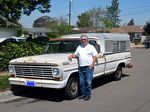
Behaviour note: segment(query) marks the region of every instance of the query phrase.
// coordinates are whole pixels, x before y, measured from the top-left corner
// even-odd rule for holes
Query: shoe
[[[86,101],[90,100],[91,97],[89,96],[85,96],[84,99],[84,101]]]
[[[82,99],[85,98],[85,95],[82,95],[78,97],[78,99]]]

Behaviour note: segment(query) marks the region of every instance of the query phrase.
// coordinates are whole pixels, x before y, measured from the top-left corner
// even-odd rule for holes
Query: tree
[[[150,34],[150,21],[146,22],[146,25],[144,25],[144,30],[149,36]]]
[[[0,18],[0,27],[4,27],[7,26],[7,23],[4,19]]]
[[[113,24],[111,20],[107,18],[104,18],[103,23],[104,21],[104,28],[107,29],[112,29],[113,28]]]
[[[106,7],[107,11],[107,15],[106,15],[108,19],[112,21],[113,27],[118,27],[119,25],[121,20],[119,18],[120,9],[119,8],[119,0],[112,0],[111,5],[112,6],[108,6]]]
[[[128,26],[130,25],[134,25],[134,19],[133,18],[129,21]]]
[[[103,25],[103,21],[105,16],[105,10],[100,7],[96,8],[94,7],[93,9],[89,10],[90,16],[90,20],[91,20],[93,25],[91,25],[97,29],[100,28],[100,29],[104,27]]]
[[[80,27],[91,27],[92,26],[92,22],[90,17],[91,17],[89,12],[86,12],[82,13],[82,14],[78,16],[77,26]]]
[[[51,26],[49,23],[49,28],[51,28],[54,34],[58,35],[62,35],[67,34],[71,32],[71,27],[69,27],[68,23],[66,18],[61,16],[60,18],[56,19],[56,20],[55,24],[51,24]]]
[[[48,27],[52,26],[52,25],[57,23],[57,20],[54,18],[52,18],[48,16],[43,16],[41,17],[36,19],[33,23],[33,27]]]
[[[50,2],[50,0],[0,0],[0,12],[1,16],[3,16],[8,20],[12,22],[15,22],[16,23],[20,18],[22,14],[28,15],[28,16],[30,15],[32,11],[37,10],[41,12],[41,13],[45,13],[50,11],[49,7],[50,8],[51,7]]]

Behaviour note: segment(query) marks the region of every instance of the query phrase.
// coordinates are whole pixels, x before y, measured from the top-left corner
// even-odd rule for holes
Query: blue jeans
[[[79,67],[79,73],[80,83],[80,87],[81,95],[87,96],[91,96],[92,85],[93,73],[94,69],[91,69],[87,66],[83,67]]]

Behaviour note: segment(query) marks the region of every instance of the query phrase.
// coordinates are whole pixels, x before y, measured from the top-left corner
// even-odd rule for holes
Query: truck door
[[[94,69],[94,77],[99,76],[104,74],[105,65],[105,61],[104,57],[102,58],[103,57],[98,57],[97,60],[96,65]],[[97,44],[96,40],[89,40],[89,43],[93,45],[99,54],[101,50],[100,51],[100,46],[101,45]]]

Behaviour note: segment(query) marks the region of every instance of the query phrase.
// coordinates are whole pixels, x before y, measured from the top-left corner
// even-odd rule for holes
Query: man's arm
[[[76,58],[78,57],[74,54],[72,54],[68,56],[68,59],[71,60],[72,58]]]
[[[91,57],[93,58],[92,64],[90,66],[91,70],[93,68],[96,62],[97,58],[96,56]]]

